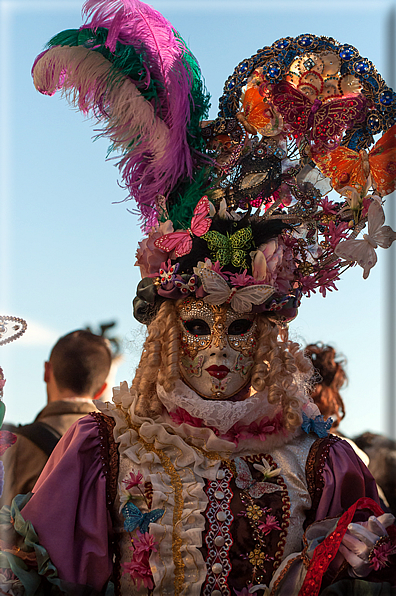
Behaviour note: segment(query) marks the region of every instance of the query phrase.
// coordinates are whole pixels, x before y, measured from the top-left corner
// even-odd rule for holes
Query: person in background
[[[31,492],[51,453],[59,440],[74,422],[96,409],[93,401],[99,398],[106,388],[106,379],[110,369],[112,357],[107,340],[85,330],[76,330],[60,338],[51,351],[50,358],[44,365],[44,379],[47,390],[47,405],[41,410],[32,424],[21,426],[3,425],[7,429],[13,431],[17,436],[17,441],[6,453],[3,458],[5,473],[4,491],[0,501],[1,505],[9,505],[16,495]]]
[[[317,342],[318,343],[306,345],[305,354],[312,362],[316,372],[311,396],[325,419],[330,417],[334,420],[330,431],[348,441],[358,455],[370,470],[377,482],[377,488],[381,499],[386,506],[395,510],[390,503],[395,501],[393,480],[393,492],[389,490],[388,485],[392,480],[386,481],[392,474],[387,474],[384,468],[389,468],[386,464],[386,459],[382,454],[380,458],[376,457],[375,450],[370,451],[366,448],[371,446],[370,441],[358,440],[372,433],[366,433],[357,439],[351,440],[338,430],[340,424],[346,415],[345,404],[339,391],[347,384],[348,380],[344,367],[347,360],[336,354],[336,350],[332,346]],[[379,435],[371,435],[376,437],[377,441],[382,437],[382,443],[390,441]],[[393,472],[396,465],[393,463]],[[382,465],[378,462],[381,458]]]

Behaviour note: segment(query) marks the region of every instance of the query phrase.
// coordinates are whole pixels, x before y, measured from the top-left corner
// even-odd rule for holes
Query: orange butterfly
[[[252,86],[246,90],[243,99],[242,110],[237,114],[237,118],[249,133],[254,134],[258,132],[265,136],[273,136],[279,132],[282,126],[282,119],[275,111],[264,95],[260,92],[260,88],[256,86]]]
[[[331,179],[334,189],[339,191],[346,186],[354,187],[361,193],[370,174],[377,190],[382,196],[388,195],[396,189],[396,125],[394,125],[380,138],[369,153],[364,150],[357,152],[345,147],[340,147],[324,155],[315,155],[314,160],[324,175]]]

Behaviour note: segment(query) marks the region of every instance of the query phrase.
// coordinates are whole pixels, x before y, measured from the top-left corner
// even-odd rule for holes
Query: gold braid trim
[[[183,588],[184,582],[184,565],[181,553],[182,540],[179,535],[177,528],[182,518],[182,515],[184,503],[182,493],[182,482],[177,472],[170,459],[161,449],[157,449],[153,444],[146,441],[139,434],[140,426],[133,424],[128,413],[118,406],[117,406],[126,415],[129,427],[138,432],[138,440],[148,452],[151,452],[158,456],[165,471],[169,476],[171,480],[171,485],[174,492],[173,527],[172,536],[172,550],[175,569],[174,573],[175,577],[175,596],[179,596]]]

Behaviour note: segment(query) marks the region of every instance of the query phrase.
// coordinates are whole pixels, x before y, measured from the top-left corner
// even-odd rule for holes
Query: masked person
[[[91,108],[103,121],[114,148],[124,151],[120,164],[124,178],[144,218],[148,236],[140,243],[136,259],[143,275],[134,302],[134,317],[147,325],[147,338],[133,383],[114,390],[113,403],[74,424],[58,445],[29,497],[17,500],[1,514],[7,534],[2,559],[2,592],[40,594],[44,590],[68,594],[135,594],[220,595],[237,594],[310,595],[359,591],[393,590],[395,544],[392,516],[381,511],[374,480],[346,441],[328,434],[329,427],[308,394],[312,365],[288,337],[287,323],[296,316],[300,297],[315,288],[332,288],[345,259],[353,260],[353,243],[366,215],[371,222],[384,217],[376,195],[366,196],[370,182],[347,172],[338,144],[357,137],[361,146],[369,146],[368,126],[389,130],[391,117],[377,109],[387,88],[369,61],[363,64],[375,74],[377,92],[358,69],[360,58],[355,48],[311,35],[283,39],[239,64],[225,86],[218,119],[198,131],[208,104],[196,61],[176,31],[159,13],[141,3],[90,1],[85,5],[87,20],[81,30],[67,30],[54,38],[32,68],[36,87],[45,94],[64,87],[83,111]],[[331,183],[338,189],[342,172],[346,173],[351,186],[339,203],[322,198],[323,180],[312,158],[327,172],[336,158],[341,162]],[[366,275],[372,264],[373,243],[367,242],[369,255],[357,258]],[[396,234],[383,226],[380,245],[391,245]],[[389,176],[379,192],[385,193],[395,182]],[[294,165],[288,158],[300,155]]]

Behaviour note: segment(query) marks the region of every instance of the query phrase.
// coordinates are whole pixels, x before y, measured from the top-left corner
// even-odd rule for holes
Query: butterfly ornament
[[[334,189],[339,192],[347,185],[356,189],[361,193],[370,174],[375,190],[382,196],[386,196],[396,189],[396,125],[393,125],[377,142],[368,154],[363,148],[358,153],[344,145],[324,155],[318,155],[313,158],[315,162],[324,175],[331,179]]]
[[[327,99],[323,102],[316,98],[313,103],[304,93],[286,81],[272,85],[272,102],[283,118],[285,125],[299,143],[306,134],[309,140],[313,156],[333,150],[340,144],[344,132],[358,123],[364,122],[367,111],[367,105],[365,97],[360,93]]]
[[[282,490],[281,486],[273,483],[265,482],[261,482],[254,480],[248,465],[243,459],[237,457],[234,461],[237,473],[236,483],[237,487],[243,490],[246,490],[251,497],[256,499],[266,494],[272,493],[277,491]],[[268,466],[270,465],[266,462]]]
[[[152,510],[147,513],[142,513],[138,507],[130,501],[121,509],[124,517],[124,529],[128,532],[132,532],[139,527],[140,531],[144,533],[148,531],[150,523],[155,522],[162,517],[164,513],[164,509],[156,509]]]
[[[348,239],[340,242],[335,249],[335,254],[347,261],[355,262],[363,268],[363,277],[365,280],[369,276],[370,270],[377,263],[377,256],[375,250],[378,246],[385,248],[389,248],[396,239],[396,234],[390,226],[383,225],[385,221],[385,217],[382,205],[379,200],[374,199],[370,205],[368,212],[368,234],[364,234],[362,239]]]
[[[204,291],[208,294],[203,300],[207,303],[214,305],[229,303],[235,312],[251,312],[253,304],[258,305],[266,301],[275,291],[273,287],[264,284],[254,285],[238,288],[230,288],[222,276],[214,271],[203,266],[194,268],[194,273],[200,277]]]
[[[333,423],[333,419],[329,418],[325,421],[323,415],[318,415],[311,419],[305,412],[302,412],[303,422],[301,426],[302,430],[308,434],[311,432],[315,433],[318,437],[323,438],[327,437],[331,427]]]
[[[176,258],[179,258],[189,253],[192,248],[192,236],[202,237],[209,230],[211,223],[211,219],[208,215],[210,211],[210,203],[207,196],[203,196],[197,204],[194,210],[191,222],[191,227],[186,230],[182,230],[163,235],[154,242],[154,245],[161,250],[168,253],[172,252],[174,250]]]

